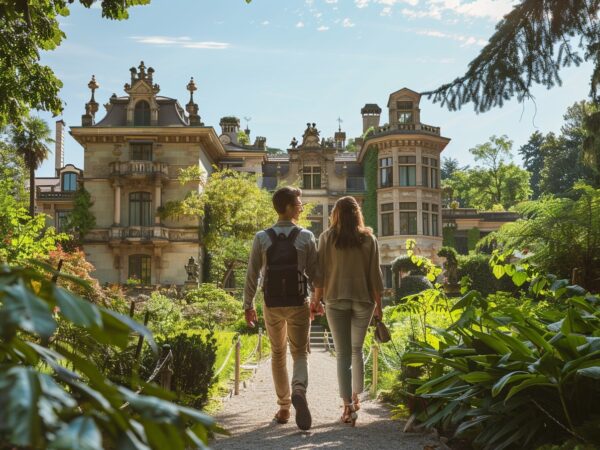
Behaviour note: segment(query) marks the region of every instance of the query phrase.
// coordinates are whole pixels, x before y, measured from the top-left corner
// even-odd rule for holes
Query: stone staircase
[[[327,351],[326,344],[324,337],[325,328],[321,325],[314,324],[311,326],[310,337],[310,347],[312,351]],[[332,337],[330,332],[328,332],[329,349],[333,350],[334,346]]]

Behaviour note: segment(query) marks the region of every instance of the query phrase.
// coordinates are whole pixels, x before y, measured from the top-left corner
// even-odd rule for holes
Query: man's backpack
[[[298,270],[298,254],[294,243],[300,231],[299,227],[294,227],[287,237],[282,233],[278,235],[273,228],[265,230],[271,241],[271,245],[266,252],[266,269],[263,287],[265,302],[267,307],[280,307],[299,306],[303,305],[307,296],[307,280],[304,274]]]

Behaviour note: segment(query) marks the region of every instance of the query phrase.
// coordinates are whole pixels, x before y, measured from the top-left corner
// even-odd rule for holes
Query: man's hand
[[[326,313],[325,312],[322,302],[313,298],[310,303],[310,320],[313,321],[315,316],[322,316]]]
[[[245,312],[245,318],[246,322],[249,327],[253,328],[255,327],[258,320],[257,314],[255,308],[250,308],[252,309],[246,309]]]

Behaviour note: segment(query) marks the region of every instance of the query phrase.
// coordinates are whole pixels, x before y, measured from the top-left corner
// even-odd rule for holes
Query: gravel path
[[[389,409],[379,402],[365,399],[362,403],[356,429],[338,422],[342,411],[342,403],[338,396],[335,358],[323,350],[315,349],[309,358],[309,384],[307,396],[313,419],[313,428],[305,433],[296,427],[293,407],[289,424],[279,426],[272,419],[277,407],[271,375],[270,360],[261,365],[248,387],[238,395],[226,401],[222,409],[216,416],[220,424],[231,433],[231,437],[220,437],[210,446],[214,449],[273,450],[327,448],[374,450],[392,449],[397,450],[422,450],[427,444],[436,449],[436,440],[430,435],[411,433],[403,433],[404,422],[391,420]],[[291,368],[291,358],[288,354],[288,369]]]

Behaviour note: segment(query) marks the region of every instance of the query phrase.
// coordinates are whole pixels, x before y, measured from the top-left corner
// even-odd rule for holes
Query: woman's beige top
[[[372,292],[383,292],[383,283],[377,239],[373,235],[366,236],[361,247],[350,248],[341,250],[336,248],[331,237],[331,230],[327,230],[320,235],[318,249],[318,259],[324,291],[324,302],[331,302],[346,299],[363,302],[374,302]]]

